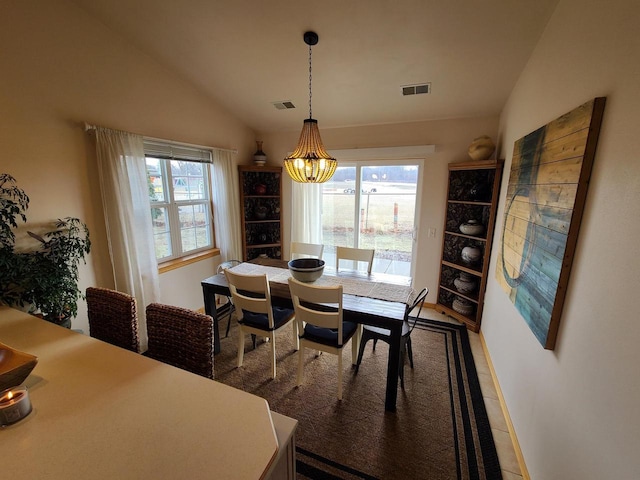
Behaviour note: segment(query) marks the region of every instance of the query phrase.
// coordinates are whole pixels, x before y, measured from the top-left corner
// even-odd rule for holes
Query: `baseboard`
[[[488,365],[490,372],[498,397],[499,402],[507,425],[508,430],[514,449],[515,453],[520,469],[521,474],[524,480],[530,480],[530,478],[518,440],[515,430],[508,411],[507,406],[498,381],[489,353],[482,331],[480,331],[479,336],[481,343]]]

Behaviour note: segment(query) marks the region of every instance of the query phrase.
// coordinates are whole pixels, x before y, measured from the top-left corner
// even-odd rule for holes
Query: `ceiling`
[[[558,0],[364,0],[72,0],[135,46],[190,82],[257,132],[298,130],[309,115],[309,78],[308,47],[303,40],[303,33],[311,29],[319,34],[319,42],[312,50],[313,116],[322,128],[495,115],[499,114],[520,73],[525,65]],[[401,85],[431,83],[431,94],[402,96]],[[278,110],[271,103],[291,100],[296,109]]]

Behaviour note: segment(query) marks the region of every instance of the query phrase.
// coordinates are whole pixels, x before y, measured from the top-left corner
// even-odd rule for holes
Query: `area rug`
[[[260,340],[253,351],[250,336],[245,337],[244,367],[236,368],[238,327],[233,322],[229,337],[222,339],[222,352],[215,357],[216,380],[262,397],[268,401],[271,409],[300,421],[296,433],[297,457],[297,473],[299,479],[500,479],[500,468],[466,330],[463,326],[421,318],[412,334],[414,369],[405,364],[405,390],[398,389],[397,412],[385,412],[384,407],[388,346],[380,341],[374,351],[372,342],[368,343],[358,374],[350,365],[351,348],[347,347],[343,353],[344,367],[343,401],[337,401],[337,357],[325,353],[319,356],[310,350],[306,351],[304,384],[296,387],[297,353],[293,348],[293,331],[288,329],[276,335],[277,375],[275,381],[270,378],[270,346]]]

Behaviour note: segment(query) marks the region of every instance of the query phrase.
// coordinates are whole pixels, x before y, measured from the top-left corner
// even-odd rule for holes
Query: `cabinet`
[[[247,261],[263,255],[273,258],[280,259],[282,255],[282,233],[281,198],[282,186],[281,177],[282,167],[246,166],[239,166],[241,224],[243,243],[243,260]]]
[[[480,328],[492,241],[503,166],[503,160],[485,160],[449,164],[448,185],[443,241],[436,310],[455,318],[465,323],[470,330],[478,332]]]

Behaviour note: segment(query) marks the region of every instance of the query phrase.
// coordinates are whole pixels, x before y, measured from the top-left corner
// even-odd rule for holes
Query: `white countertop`
[[[105,343],[7,307],[0,307],[0,342],[38,357],[39,362],[24,383],[29,390],[33,411],[29,416],[13,425],[0,429],[1,472],[3,478],[42,479],[205,479],[262,479],[279,450],[268,403],[261,398]]]

